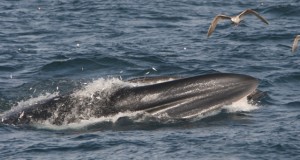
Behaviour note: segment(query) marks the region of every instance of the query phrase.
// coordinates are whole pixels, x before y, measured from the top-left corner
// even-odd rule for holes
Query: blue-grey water
[[[145,118],[133,120],[129,116],[100,120],[96,123],[85,123],[62,127],[49,126],[45,125],[28,127],[0,125],[0,159],[300,159],[300,49],[293,55],[290,49],[294,38],[300,32],[300,0],[294,0],[229,1],[173,0],[166,1],[124,0],[120,1],[102,0],[97,1],[87,0],[51,0],[47,1],[33,0],[2,0],[0,4],[0,111],[3,112],[18,104],[33,101],[52,94],[64,94],[81,88],[86,85],[96,85],[104,78],[107,84],[113,76],[125,79],[143,76],[192,76],[211,73],[224,72],[245,74],[255,77],[261,81],[258,88],[268,94],[255,108],[248,111],[222,112],[203,119],[192,121],[169,122],[165,123]],[[234,26],[226,21],[220,23],[210,38],[206,35],[209,25],[216,14],[235,15],[248,8],[254,9],[270,22],[267,26],[254,16],[247,16],[240,25]]]

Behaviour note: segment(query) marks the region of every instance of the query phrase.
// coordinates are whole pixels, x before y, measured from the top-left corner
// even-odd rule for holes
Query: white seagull
[[[292,47],[292,52],[295,52],[298,46],[298,42],[300,39],[300,35],[297,35],[294,40]]]
[[[239,14],[240,15],[234,16],[218,15],[212,20],[214,21],[212,21],[207,34],[207,37],[209,37],[215,29],[218,22],[221,20],[227,19],[232,21],[233,24],[237,25],[243,20],[243,16],[247,15],[248,14],[252,14],[259,18],[262,21],[267,24],[269,24],[266,19],[259,15],[256,11],[249,9],[248,9],[244,11]]]

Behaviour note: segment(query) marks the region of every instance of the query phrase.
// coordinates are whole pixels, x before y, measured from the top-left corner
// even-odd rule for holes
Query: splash
[[[101,93],[111,94],[112,93],[118,89],[122,87],[128,86],[132,86],[132,84],[127,82],[125,82],[117,78],[103,79],[105,78],[100,78],[86,85],[84,88],[77,91],[72,94],[73,97],[93,97],[96,92]],[[103,97],[95,97],[98,98],[98,99]]]
[[[111,78],[105,79],[101,78],[88,84],[81,89],[74,92],[70,95],[61,95],[57,92],[53,93],[48,93],[26,100],[21,101],[15,106],[10,110],[3,113],[4,117],[4,120],[11,121],[5,116],[14,118],[19,117],[17,121],[12,123],[26,122],[30,121],[32,123],[46,124],[65,125],[70,123],[79,122],[79,123],[83,120],[89,120],[93,118],[99,118],[99,115],[103,115],[102,113],[110,112],[113,108],[108,104],[110,95],[120,88],[125,86],[129,86],[129,83],[120,80],[116,78]],[[23,111],[35,105],[37,105],[36,112],[29,113],[29,114]],[[41,111],[46,116],[46,120],[42,118],[35,118]]]
[[[247,97],[245,97],[241,99],[240,100],[235,102],[230,105],[226,105],[222,108],[224,109],[228,112],[230,113],[239,112],[247,112],[258,109],[260,107],[256,104],[250,104],[247,99]]]
[[[51,124],[60,123],[63,125],[67,125],[73,123],[80,123],[87,120],[92,120],[99,117],[102,122],[100,115],[105,115],[105,112],[113,112],[113,107],[109,105],[110,97],[114,92],[121,88],[128,86],[132,86],[131,84],[123,81],[117,78],[107,78],[109,79],[100,78],[88,84],[81,89],[74,92],[70,97],[69,101],[61,103],[56,110],[51,118],[45,122]],[[67,114],[62,114],[67,106],[71,112]]]
[[[200,114],[193,118],[192,117],[192,121],[198,121],[208,117],[212,117],[217,115],[221,113],[224,109],[226,111],[224,112],[230,113],[245,112],[249,112],[255,110],[259,108],[258,104],[253,104],[248,102],[247,97],[245,97],[229,105],[225,105],[222,107],[218,109],[212,110],[204,114]]]
[[[51,99],[59,95],[59,92],[55,92],[53,93],[48,93],[42,94],[37,97],[34,97],[27,100],[21,100],[21,101],[17,103],[17,105],[12,107],[10,111],[12,111],[24,108],[25,107],[31,106],[32,105],[37,104],[41,102],[46,100]]]

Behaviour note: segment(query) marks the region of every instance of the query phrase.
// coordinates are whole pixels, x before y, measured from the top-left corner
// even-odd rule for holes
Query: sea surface
[[[46,1],[34,0],[1,0],[0,5],[0,112],[2,113],[19,104],[33,102],[52,95],[63,95],[85,87],[94,88],[110,87],[111,83],[117,79],[122,83],[131,78],[157,76],[179,76],[186,77],[214,73],[236,73],[249,75],[259,79],[258,89],[266,93],[265,97],[255,105],[251,105],[246,102],[241,102],[208,117],[191,120],[161,122],[137,113],[121,113],[112,117],[93,118],[79,123],[60,126],[41,124],[37,126],[25,127],[9,125],[0,125],[0,159],[172,159],[227,159],[231,160],[244,159],[300,159],[300,48],[293,55],[291,48],[294,37],[300,33],[300,0],[225,1],[217,0],[115,0],[50,0]],[[212,35],[207,39],[207,29],[216,14],[236,15],[249,7],[268,19],[269,25],[266,25],[253,15],[246,16],[243,22],[237,26],[233,26],[229,21],[221,21]]]

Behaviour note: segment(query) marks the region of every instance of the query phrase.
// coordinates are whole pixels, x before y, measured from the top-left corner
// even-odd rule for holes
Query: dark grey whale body
[[[4,124],[21,124],[42,123],[46,121],[51,124],[57,125],[61,125],[75,122],[92,117],[110,116],[121,112],[130,111],[143,111],[155,116],[164,115],[173,118],[191,118],[215,110],[239,100],[245,97],[252,98],[258,85],[258,80],[250,76],[238,74],[222,73],[203,75],[186,78],[172,78],[172,81],[165,78],[141,79],[136,79],[128,82],[142,82],[144,80],[153,82],[154,84],[134,87],[123,87],[118,89],[104,98],[99,99],[100,93],[95,92],[92,97],[84,98],[77,98],[70,95],[59,96],[40,102],[36,104],[22,107],[14,108],[2,114],[1,121]],[[154,83],[160,80],[168,80],[160,83]]]

